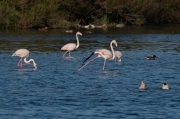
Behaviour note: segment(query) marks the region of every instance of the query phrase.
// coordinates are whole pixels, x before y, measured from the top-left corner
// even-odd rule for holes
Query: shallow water
[[[22,118],[45,119],[61,119],[83,118],[92,119],[113,119],[126,118],[131,119],[140,118],[173,119],[178,118],[180,107],[180,79],[179,81],[180,74],[179,70],[180,66],[179,58],[180,46],[180,34],[177,28],[171,27],[162,28],[158,27],[145,28],[143,27],[129,27],[127,28],[119,29],[95,30],[93,34],[86,34],[84,29],[79,30],[84,34],[79,37],[80,43],[80,47],[70,54],[75,58],[61,58],[64,52],[60,50],[63,45],[70,42],[76,43],[75,33],[69,34],[64,32],[64,30],[50,30],[47,32],[40,32],[35,30],[13,31],[0,31],[0,41],[1,45],[0,56],[0,65],[1,69],[0,76],[0,115],[2,119],[5,118],[18,119]],[[123,55],[121,64],[114,61],[107,61],[105,71],[102,71],[102,68],[104,60],[101,58],[95,60],[79,71],[84,59],[90,55],[96,49],[103,48],[110,49],[109,44],[112,39],[116,39],[118,46],[117,50],[121,51]],[[27,65],[20,69],[17,65],[19,58],[11,56],[18,48],[27,48],[31,51],[29,58],[33,58],[36,62],[38,66],[38,70],[33,70],[33,65]],[[141,81],[145,81],[147,85],[147,90],[138,90]],[[170,90],[162,90],[161,87],[164,80],[169,84]],[[146,56],[151,56],[156,55],[158,59],[150,61],[146,60]]]

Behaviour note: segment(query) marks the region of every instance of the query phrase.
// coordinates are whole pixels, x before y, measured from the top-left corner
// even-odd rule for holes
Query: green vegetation
[[[110,25],[120,23],[125,23],[131,25],[142,25],[146,23],[152,24],[171,23],[176,24],[180,23],[180,0],[0,0],[0,29],[15,29],[36,28],[40,28],[46,26],[50,28],[65,28],[74,26],[78,24],[85,25],[90,23],[99,24],[106,24]]]

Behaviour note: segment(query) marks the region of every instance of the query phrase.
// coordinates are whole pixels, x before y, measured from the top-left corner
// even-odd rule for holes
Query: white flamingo
[[[111,51],[110,51],[106,49],[99,49],[94,52],[87,58],[86,58],[84,62],[89,59],[92,55],[97,54],[98,54],[98,56],[94,58],[87,62],[80,68],[78,69],[80,70],[92,61],[100,57],[104,58],[104,64],[102,70],[106,69],[105,68],[107,58],[109,60],[113,60],[115,57],[114,48],[113,50],[112,44],[115,44],[117,48],[117,44],[118,45],[116,41],[117,40],[112,40],[110,44]],[[111,52],[112,50],[112,54]]]
[[[73,43],[69,43],[65,45],[60,49],[62,50],[66,50],[66,51],[63,55],[64,58],[66,54],[67,53],[69,52],[69,57],[71,57],[70,52],[78,48],[79,46],[79,42],[78,35],[81,35],[82,37],[82,33],[78,32],[76,34],[77,44]]]
[[[19,56],[20,58],[20,59],[17,65],[21,67],[22,67],[23,63],[22,65],[22,58],[24,58],[24,62],[27,64],[29,64],[32,60],[34,68],[35,69],[37,69],[37,66],[34,60],[35,59],[31,59],[27,61],[26,59],[29,55],[29,51],[26,49],[18,49],[15,53],[14,52],[12,56]]]

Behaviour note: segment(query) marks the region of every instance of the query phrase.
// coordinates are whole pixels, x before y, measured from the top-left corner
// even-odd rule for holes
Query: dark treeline
[[[46,26],[50,28],[65,28],[73,26],[77,24],[85,25],[90,23],[99,24],[106,24],[109,26],[120,23],[123,23],[131,25],[157,24],[166,23],[171,23],[176,24],[180,23],[180,0],[0,0],[0,29],[14,29],[37,28],[44,27]]]

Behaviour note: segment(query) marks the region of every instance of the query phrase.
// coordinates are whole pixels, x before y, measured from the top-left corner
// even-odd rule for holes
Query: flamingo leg
[[[18,66],[22,67],[22,59],[21,57],[17,65]]]
[[[63,55],[64,58],[66,54],[66,53],[70,51],[66,51]]]
[[[71,57],[71,54],[69,50],[69,57]]]
[[[106,61],[105,59],[104,62],[103,69],[101,70],[104,70],[105,69]]]
[[[121,62],[121,58],[120,59],[119,57],[118,62]]]
[[[98,58],[99,57],[96,57],[92,59],[87,62],[80,68],[77,70],[80,70],[92,61]]]

